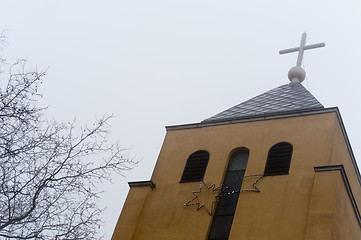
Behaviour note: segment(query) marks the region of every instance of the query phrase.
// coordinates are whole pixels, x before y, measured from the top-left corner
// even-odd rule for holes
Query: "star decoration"
[[[240,177],[224,183],[219,187],[215,187],[215,183],[208,187],[203,181],[200,182],[199,191],[193,191],[192,193],[195,197],[191,200],[184,204],[184,206],[197,206],[197,210],[203,208],[207,211],[209,215],[212,215],[215,207],[216,202],[220,200],[223,196],[237,193],[246,192],[261,192],[256,185],[265,175],[258,174],[256,175],[251,175]],[[251,178],[256,178],[252,185],[254,187],[250,189],[240,189],[232,191],[228,190],[232,184],[235,184],[238,180],[242,179]],[[207,205],[204,203],[209,201],[211,202]],[[205,190],[202,195],[202,189],[206,189]]]
[[[215,187],[215,184],[212,184],[212,185],[208,187],[202,180],[200,183],[199,191],[193,191],[192,193],[195,197],[191,200],[184,204],[184,206],[197,206],[197,210],[199,210],[203,208],[207,211],[209,215],[212,215],[215,205],[218,200],[217,195],[218,197],[218,192],[220,191],[220,187]],[[200,201],[202,196],[202,189],[204,193],[205,192],[203,195],[215,195],[211,197],[212,201],[206,206],[205,201]]]
[[[244,179],[248,178],[252,178],[257,177],[257,179],[252,183],[253,188],[249,189],[242,189],[231,191],[227,191],[228,188],[227,185],[230,185],[235,182],[235,181],[241,179],[239,178],[232,180],[234,181],[228,182],[223,184],[222,189],[222,190],[217,197],[217,199],[221,198],[223,196],[232,194],[236,193],[245,192],[260,192],[260,191],[256,185],[263,177],[263,175],[259,174],[257,175],[250,175],[242,177]]]
[[[261,175],[251,175],[248,177],[258,177],[252,185],[254,188],[255,189],[250,189],[247,191],[259,192],[261,191],[257,188],[256,184],[265,176]],[[248,189],[243,190],[245,191]]]

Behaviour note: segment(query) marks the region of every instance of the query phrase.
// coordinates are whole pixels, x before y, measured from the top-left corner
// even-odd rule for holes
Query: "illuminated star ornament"
[[[197,210],[204,208],[208,213],[211,217],[217,201],[219,201],[223,196],[244,192],[260,192],[259,188],[255,185],[265,176],[262,174],[258,174],[256,175],[250,175],[236,178],[231,181],[225,182],[221,187],[215,187],[215,183],[208,187],[204,181],[200,181],[199,191],[193,191],[194,198],[183,205],[186,206],[197,206]],[[238,189],[231,191],[229,190],[232,185],[236,182],[241,179],[245,179],[247,178],[251,179],[256,178],[252,185],[253,188],[247,189]]]
[[[197,206],[197,210],[199,210],[203,208],[207,211],[209,215],[212,215],[215,204],[217,202],[218,198],[218,194],[221,189],[221,187],[215,187],[215,184],[212,184],[212,185],[208,187],[202,180],[200,183],[199,191],[194,191],[192,192],[195,197],[191,200],[184,204],[184,206]],[[208,204],[206,202],[207,200]]]

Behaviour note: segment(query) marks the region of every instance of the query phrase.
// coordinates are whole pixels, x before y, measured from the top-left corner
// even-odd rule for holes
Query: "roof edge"
[[[338,113],[338,117],[340,115],[337,107],[333,107],[329,108],[312,109],[309,111],[303,111],[291,112],[285,113],[285,112],[266,115],[256,115],[245,118],[234,119],[230,120],[218,121],[211,121],[207,122],[203,121],[198,123],[185,124],[168,126],[165,127],[167,131],[178,130],[197,128],[207,127],[214,126],[231,124],[258,121],[267,120],[283,118],[288,118],[293,117],[310,115],[327,113],[334,112]]]
[[[349,139],[344,125],[341,116],[341,115],[339,111],[337,107],[336,110],[336,114],[342,131],[345,141],[347,147],[356,173],[360,185],[361,187],[361,176],[360,171],[357,164]]]
[[[320,108],[315,108],[299,109],[295,110],[283,111],[267,113],[256,114],[238,117],[224,118],[220,120],[211,120],[207,119],[202,121],[201,124],[206,123],[219,122],[232,121],[244,119],[251,119],[261,117],[271,116],[275,116],[287,114],[291,114],[296,113],[313,111],[317,110],[326,109],[323,107],[318,107]]]
[[[156,186],[155,182],[154,184],[152,180],[148,180],[150,181],[138,181],[128,182],[128,184],[130,188],[135,187],[142,187],[147,186],[151,188],[153,190]]]

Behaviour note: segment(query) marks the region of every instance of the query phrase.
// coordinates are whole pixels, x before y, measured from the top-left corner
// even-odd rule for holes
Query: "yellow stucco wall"
[[[331,239],[333,230],[333,215],[335,211],[339,189],[340,181],[343,181],[339,176],[339,171],[328,171],[324,172],[316,172],[312,189],[312,194],[310,200],[310,205],[308,215],[305,240]]]
[[[151,189],[149,186],[144,186],[140,187],[135,187],[130,189],[126,200],[123,207],[122,212],[118,220],[115,230],[113,234],[112,240],[123,239],[134,239],[134,235],[137,231],[137,229],[140,225],[141,220],[140,216],[142,212],[143,206]]]
[[[335,120],[334,134],[329,164],[332,165],[343,164],[349,180],[352,190],[357,202],[359,203],[359,207],[361,208],[361,192],[360,183],[358,180],[354,166],[349,153],[347,147],[339,122]]]
[[[336,204],[333,216],[332,235],[332,240],[356,239],[361,239],[361,229],[357,221],[356,217],[355,212],[351,204],[350,199],[345,187],[344,182],[342,179],[340,172],[338,172],[339,179],[337,187],[338,187],[338,196],[337,194]],[[329,186],[332,187],[334,186]]]
[[[136,195],[131,190],[121,215],[112,239],[114,240],[141,239],[173,240],[180,239],[206,239],[212,218],[207,213],[203,208],[197,211],[195,206],[187,207],[182,205],[193,198],[192,191],[199,190],[199,182],[179,183],[186,161],[190,154],[198,150],[206,150],[211,154],[204,179],[205,183],[220,185],[222,181],[230,154],[235,148],[242,147],[248,148],[250,153],[246,171],[246,175],[263,174],[266,162],[268,151],[274,144],[285,141],[293,144],[293,153],[289,175],[264,177],[258,184],[261,193],[249,192],[241,193],[239,199],[229,239],[266,240],[278,240],[283,239],[302,240],[323,228],[323,222],[319,227],[315,218],[310,218],[310,209],[315,207],[315,201],[322,202],[327,195],[321,194],[316,194],[319,188],[333,196],[333,199],[339,199],[339,189],[330,189],[328,185],[323,186],[322,177],[317,177],[313,167],[318,166],[343,164],[349,177],[350,182],[359,206],[361,206],[361,198],[360,188],[335,112],[286,118],[195,128],[168,131],[166,136],[151,180],[158,186],[149,192],[146,198],[142,194]],[[128,213],[127,206],[129,200],[136,202],[145,199],[139,207],[136,224],[133,217],[129,217],[131,221],[126,221]],[[242,188],[251,188],[252,179],[245,179]],[[342,209],[342,205],[335,204],[331,210]],[[324,234],[322,240],[330,239],[331,235]],[[355,218],[350,219],[354,225]],[[132,208],[136,208],[136,204],[132,204]],[[309,226],[310,221],[316,222]],[[121,224],[132,225],[125,227]],[[333,217],[329,221],[333,224]],[[127,233],[132,230],[132,234]]]

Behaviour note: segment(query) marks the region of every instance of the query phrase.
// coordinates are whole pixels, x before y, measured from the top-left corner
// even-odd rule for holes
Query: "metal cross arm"
[[[308,45],[306,45],[306,33],[303,33],[302,36],[301,42],[299,47],[292,48],[279,51],[280,54],[284,54],[294,52],[298,52],[298,56],[296,66],[290,69],[288,73],[288,77],[292,84],[293,83],[300,83],[305,79],[306,75],[305,71],[304,70],[301,66],[303,57],[304,50],[312,49],[316,48],[325,47],[325,43],[320,43]]]
[[[325,43],[316,43],[318,44],[313,44],[304,46],[304,50],[307,50],[316,48],[325,47]],[[293,48],[282,50],[279,51],[279,54],[285,54],[299,51],[300,48],[298,47],[294,47],[296,48]]]
[[[296,66],[299,67],[301,67],[302,60],[303,58],[303,54],[304,50],[312,49],[316,48],[325,47],[325,43],[320,43],[308,45],[305,45],[306,41],[306,33],[303,33],[300,45],[300,47],[298,47],[282,50],[279,51],[280,54],[284,54],[294,52],[298,52],[298,57]]]

